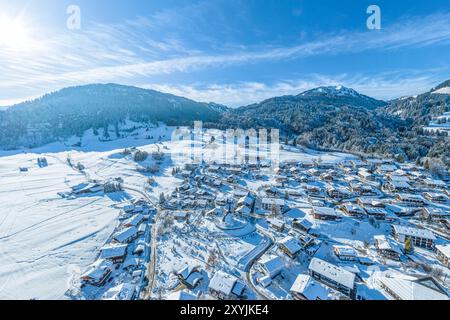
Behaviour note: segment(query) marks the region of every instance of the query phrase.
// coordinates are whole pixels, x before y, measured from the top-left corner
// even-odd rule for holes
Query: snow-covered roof
[[[138,233],[138,229],[135,227],[129,227],[131,228],[127,228],[117,233],[113,238],[119,242],[126,242],[130,239],[134,237]]]
[[[423,238],[433,240],[437,239],[436,238],[433,233],[429,230],[425,229],[419,229],[414,227],[410,227],[397,225],[393,225],[394,230],[397,234],[401,234],[407,236]]]
[[[308,275],[300,274],[292,286],[290,291],[294,293],[302,294],[304,296],[309,300],[328,300],[329,291],[326,286],[316,281]]]
[[[337,266],[317,258],[313,258],[309,266],[309,270],[310,270],[343,285],[348,288],[353,288],[355,281],[355,274],[352,273]]]
[[[285,226],[285,224],[282,220],[274,218],[271,218],[267,219],[267,222],[271,225],[276,227],[281,228]]]
[[[81,277],[84,278],[88,278],[93,280],[97,282],[101,281],[106,272],[112,270],[113,264],[112,262],[105,260],[98,260],[88,268],[85,272]]]
[[[198,265],[194,264],[190,264],[188,265],[184,265],[181,269],[176,272],[176,274],[180,276],[184,279],[186,280],[192,273],[198,269]]]
[[[381,277],[380,282],[402,300],[449,300],[448,296],[436,290],[424,285],[420,283],[415,279],[411,279],[408,277],[394,276],[396,277]]]
[[[144,216],[142,214],[138,214],[128,220],[125,224],[125,225],[130,226],[137,226],[144,220]]]
[[[289,253],[293,255],[300,251],[302,247],[301,246],[300,242],[291,236],[289,236],[279,241],[279,244],[284,246],[289,252]]]
[[[237,278],[232,275],[219,271],[213,277],[210,281],[209,287],[210,289],[223,294],[226,296],[230,296],[232,292],[234,287],[238,280]]]
[[[238,204],[239,205],[251,206],[253,203],[254,199],[251,197],[247,195],[248,196],[243,197],[239,199]]]
[[[262,199],[262,204],[265,205],[272,205],[283,206],[287,203],[286,202],[284,199],[274,198],[266,198]]]
[[[412,194],[408,194],[401,193],[397,194],[398,199],[402,200],[403,201],[414,201],[423,202],[424,200],[424,198],[420,195]]]
[[[119,257],[122,257],[126,255],[127,247],[129,246],[125,245],[109,245],[111,246],[106,246],[101,249],[101,253],[100,257],[103,259],[111,259]]]
[[[448,258],[450,258],[450,244],[446,244],[444,245],[436,245],[436,249],[446,256]]]
[[[373,237],[376,243],[377,248],[380,250],[391,250],[396,252],[400,254],[401,252],[397,246],[395,245],[390,241],[389,241],[385,235],[378,235]]]
[[[446,185],[446,183],[444,181],[440,180],[427,178],[427,179],[424,180],[424,183],[428,185],[436,186],[440,186],[445,187]]]
[[[336,253],[336,254],[344,256],[352,256],[356,257],[357,255],[357,253],[355,249],[349,246],[340,245],[336,245],[332,247]]]
[[[350,212],[354,212],[365,213],[364,209],[360,206],[356,204],[348,203],[347,203],[343,205],[343,208]]]
[[[334,208],[324,207],[313,207],[314,212],[315,214],[331,216],[338,216],[338,214]]]
[[[399,189],[407,189],[411,188],[410,184],[407,182],[406,181],[392,180],[390,183],[394,188]]]
[[[139,232],[143,232],[145,233],[147,229],[147,225],[145,224],[141,224],[138,229]]]
[[[284,266],[283,260],[278,256],[270,256],[260,261],[261,266],[267,271],[268,275],[272,277],[272,278],[276,276],[283,270]]]
[[[178,291],[171,294],[167,296],[165,300],[172,301],[192,301],[197,300],[197,297],[193,294],[189,292],[182,290],[184,291]]]
[[[397,168],[396,166],[392,165],[388,165],[384,164],[386,165],[381,165],[379,168],[379,170],[386,172],[392,172],[396,170]]]
[[[125,283],[123,283],[119,285],[110,289],[106,292],[104,294],[102,298],[102,300],[111,300],[128,301],[132,299],[136,291],[136,286],[131,284]]]
[[[237,296],[242,296],[243,293],[246,288],[246,284],[238,280],[235,284],[232,290],[232,293]]]
[[[251,213],[251,209],[248,207],[244,205],[243,205],[239,207],[235,210],[235,211],[242,214],[249,214]]]

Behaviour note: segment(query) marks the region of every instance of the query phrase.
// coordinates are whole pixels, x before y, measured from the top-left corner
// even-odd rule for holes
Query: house
[[[293,236],[289,236],[279,241],[278,245],[280,249],[290,257],[295,258],[300,251],[302,247],[299,241],[292,237]]]
[[[385,220],[387,215],[388,214],[386,210],[382,208],[366,207],[364,207],[364,209],[367,213],[367,215],[375,218],[379,220]]]
[[[388,240],[384,235],[379,235],[374,237],[374,243],[378,253],[380,256],[393,260],[399,261],[401,256],[401,252],[397,245]]]
[[[167,296],[165,300],[170,301],[193,301],[197,300],[197,296],[187,291],[183,290],[181,290],[173,293]]]
[[[348,189],[342,187],[338,187],[329,186],[326,190],[329,197],[336,199],[340,199],[349,198],[353,195],[352,194]]]
[[[128,245],[124,244],[125,245],[111,245],[103,247],[100,251],[100,258],[105,260],[109,260],[113,262],[114,263],[122,263],[125,259],[127,252]]]
[[[366,216],[366,213],[364,209],[360,206],[356,204],[347,203],[342,206],[341,205],[341,210],[346,214],[349,216],[354,217],[360,218]]]
[[[271,282],[273,282],[271,277],[269,276],[265,276],[258,278],[257,281],[262,287],[267,288],[273,283]]]
[[[315,219],[320,220],[333,220],[335,221],[340,219],[340,217],[339,215],[334,208],[322,207],[313,207],[313,215]]]
[[[185,221],[189,218],[190,214],[188,212],[184,211],[173,211],[172,214],[175,220],[180,221]]]
[[[247,196],[240,198],[237,204],[238,207],[243,206],[247,206],[248,208],[252,208],[254,204],[255,200],[254,198],[247,195]]]
[[[241,206],[237,208],[236,208],[235,212],[241,215],[245,215],[247,216],[251,214],[252,212],[252,210],[248,207],[244,205],[242,206]]]
[[[447,186],[447,185],[444,181],[435,179],[425,178],[427,179],[422,180],[423,184],[430,188],[446,188]]]
[[[375,176],[371,173],[368,171],[364,169],[362,169],[358,171],[358,177],[365,181],[373,181],[375,180]]]
[[[209,290],[213,293],[217,294],[219,298],[224,300],[229,299],[235,297],[241,297],[243,294],[246,288],[245,284],[240,281],[235,276],[219,271],[213,277],[210,281],[209,286]]]
[[[392,225],[392,234],[395,239],[401,243],[405,243],[406,239],[411,238],[414,246],[416,246],[428,249],[432,249],[434,245],[436,238],[432,232],[426,229],[420,229],[413,227],[409,227],[397,225]]]
[[[359,258],[355,249],[349,246],[336,245],[334,246],[333,247],[333,251],[338,258],[343,261],[355,261]]]
[[[267,219],[267,221],[270,227],[276,231],[279,232],[283,232],[285,228],[285,224],[282,220],[278,219]]]
[[[89,194],[101,192],[105,191],[103,186],[96,183],[90,183],[88,184],[82,184],[72,187],[72,190],[73,194],[78,195]]]
[[[294,219],[292,223],[292,225],[294,228],[304,232],[309,233],[313,226],[313,225],[309,220],[305,219],[302,220]]]
[[[435,279],[430,277],[418,278],[414,276],[396,275],[397,276],[381,277],[379,280],[380,285],[383,289],[392,299],[399,300],[421,300],[425,301],[434,300],[448,300],[449,298],[445,291]]]
[[[282,213],[285,211],[286,207],[286,202],[284,199],[272,198],[266,198],[262,199],[262,208],[267,211],[274,211],[278,213]]]
[[[128,220],[124,224],[125,227],[136,227],[140,225],[144,220],[144,216],[142,214],[138,214]]]
[[[116,241],[120,243],[129,243],[136,239],[138,234],[138,229],[135,227],[129,227],[115,234],[113,238]]]
[[[112,273],[113,265],[112,261],[102,260],[98,260],[92,265],[88,268],[86,272],[81,275],[82,286],[88,285],[92,285],[97,287],[101,287],[106,281]]]
[[[128,283],[123,283],[111,288],[106,292],[102,295],[102,300],[107,301],[129,301],[133,300],[136,296],[136,286]]]
[[[284,268],[284,264],[282,259],[280,257],[276,256],[270,256],[260,261],[259,264],[265,274],[266,275],[273,279],[274,278],[280,274]]]
[[[147,231],[147,224],[141,224],[140,226],[139,224],[138,231],[138,237],[145,235]]]
[[[377,168],[376,172],[384,175],[384,174],[396,171],[397,170],[397,166],[388,164],[383,164]]]
[[[327,182],[330,182],[334,181],[335,176],[333,176],[335,175],[329,172],[326,172],[320,175],[320,179]]]
[[[178,271],[177,270],[176,274],[182,284],[183,283],[187,288],[191,289],[194,289],[203,278],[203,274],[199,271],[199,267],[196,265],[186,265]]]
[[[311,277],[329,286],[350,297],[354,297],[356,292],[355,283],[355,274],[337,266],[317,258],[313,258],[309,266],[309,269]]]
[[[450,244],[447,244],[443,245],[436,245],[436,255],[439,261],[440,261],[448,268],[450,268]]]
[[[304,188],[307,194],[310,195],[320,195],[321,193],[321,188],[318,186],[311,184],[307,184]]]
[[[360,195],[376,195],[377,193],[376,189],[374,187],[357,182],[353,181],[351,181],[350,184],[351,191]]]
[[[402,174],[397,174],[398,171],[394,172],[396,173],[391,173],[387,175],[388,179],[388,181],[395,182],[405,182],[409,184],[411,182],[409,178],[403,174],[405,173],[403,172],[400,173]]]
[[[127,205],[123,207],[123,211],[126,213],[132,213],[134,211],[135,207],[134,205]]]
[[[421,211],[420,210],[420,209],[415,208],[411,208],[397,205],[393,204],[386,204],[386,208],[389,212],[394,214],[400,217],[403,217],[412,216]]]
[[[396,181],[389,181],[384,185],[384,189],[389,191],[391,192],[395,192],[408,191],[412,190],[411,185],[407,182],[403,181],[399,181],[395,180]]]
[[[327,300],[330,293],[328,288],[319,282],[315,281],[310,275],[300,274],[296,279],[290,290],[292,297],[296,300]]]
[[[443,209],[435,207],[424,207],[422,210],[422,214],[425,220],[426,219],[432,221],[442,221],[446,219],[446,218],[450,216],[450,212],[448,211],[444,211]]]
[[[450,199],[443,193],[429,192],[425,192],[427,193],[424,193],[424,197],[428,200],[434,202],[446,202]]]
[[[362,206],[365,207],[386,208],[384,202],[372,198],[362,197],[357,199],[357,203]]]
[[[425,200],[422,196],[413,194],[409,194],[399,193],[400,194],[396,194],[395,198],[402,203],[411,206],[421,206],[425,205]]]

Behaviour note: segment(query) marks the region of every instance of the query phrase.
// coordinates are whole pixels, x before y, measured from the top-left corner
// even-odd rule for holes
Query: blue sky
[[[184,96],[201,101],[212,101],[232,106],[245,105],[278,95],[297,94],[314,87],[326,85],[344,85],[380,99],[388,99],[425,92],[450,77],[450,4],[448,0],[419,1],[343,0],[339,1],[311,0],[210,0],[204,1],[166,0],[162,1],[76,0],[67,1],[55,0],[0,0],[0,105],[8,105],[68,86],[112,82],[149,88]],[[366,28],[367,7],[372,4],[379,5],[382,15],[382,29],[373,31]],[[73,3],[81,8],[81,30],[68,30],[66,8]]]

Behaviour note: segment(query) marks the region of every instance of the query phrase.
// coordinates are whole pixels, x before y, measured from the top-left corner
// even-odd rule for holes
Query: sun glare
[[[15,19],[5,16],[0,16],[0,49],[3,47],[12,50],[24,50],[28,48],[32,39],[31,38],[28,30],[24,22],[17,18]]]

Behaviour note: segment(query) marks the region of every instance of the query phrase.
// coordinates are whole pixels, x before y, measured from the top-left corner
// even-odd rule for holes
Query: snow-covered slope
[[[442,88],[441,88],[432,92],[432,94],[449,94],[450,96],[450,87],[444,87]]]

